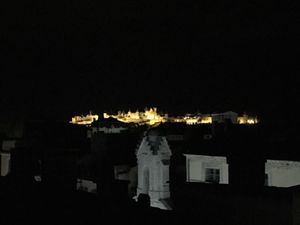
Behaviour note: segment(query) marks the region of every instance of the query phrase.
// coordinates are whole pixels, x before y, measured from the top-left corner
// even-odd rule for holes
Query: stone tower
[[[137,158],[138,162],[138,175],[137,198],[141,194],[148,194],[150,198],[151,204],[152,207],[156,207],[162,209],[171,209],[169,202],[170,195],[169,184],[169,168],[171,152],[169,146],[165,137],[160,135],[157,130],[149,130],[143,139],[136,153]]]

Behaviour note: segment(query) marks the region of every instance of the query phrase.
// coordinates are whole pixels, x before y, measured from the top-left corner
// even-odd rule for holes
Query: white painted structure
[[[11,159],[10,153],[5,152],[1,152],[0,155],[1,153],[1,176],[5,176],[9,174],[10,170],[10,157]]]
[[[189,154],[185,154],[186,158],[186,178],[187,182],[199,182],[227,184],[229,183],[229,179],[228,166],[226,157],[217,156],[197,155]]]
[[[171,209],[171,207],[167,204],[165,200],[170,198],[169,181],[169,168],[171,152],[170,148],[167,142],[166,137],[160,135],[155,131],[150,131],[143,139],[136,153],[138,161],[138,177],[137,194],[135,198],[137,198],[141,193],[149,195],[152,207],[156,207],[162,209]]]
[[[96,193],[97,191],[97,184],[92,181],[83,179],[77,179],[77,186],[76,184],[77,190],[79,190],[84,191],[90,193]]]
[[[294,161],[272,160],[268,160],[265,164],[265,169],[266,179],[265,186],[285,187],[289,187],[297,185],[300,185],[300,162]]]
[[[16,144],[16,140],[5,140],[4,142],[3,140],[1,152],[0,154],[1,158],[1,176],[5,176],[9,174],[10,170],[10,167],[11,153],[10,154],[11,149],[15,148]]]

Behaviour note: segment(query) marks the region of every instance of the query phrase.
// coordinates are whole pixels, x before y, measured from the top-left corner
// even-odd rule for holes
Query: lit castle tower
[[[168,199],[170,198],[169,181],[169,167],[170,161],[171,151],[167,142],[166,138],[160,135],[157,130],[150,130],[145,136],[142,141],[136,153],[138,161],[138,181],[137,194],[136,198],[141,194],[148,194],[150,198],[152,207],[156,207],[162,209],[172,209],[168,203]]]

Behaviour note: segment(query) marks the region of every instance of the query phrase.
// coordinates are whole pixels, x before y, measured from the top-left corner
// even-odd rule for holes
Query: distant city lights
[[[116,114],[103,113],[103,119],[113,118],[121,122],[128,123],[133,123],[141,125],[148,125],[152,126],[167,122],[178,123],[185,123],[189,125],[202,124],[209,124],[214,123],[212,122],[216,120],[216,116],[220,122],[220,118],[225,119],[231,119],[232,122],[238,124],[257,124],[258,122],[257,117],[251,117],[245,114],[238,117],[236,113],[232,112],[228,112],[216,114],[199,114],[201,113],[193,114],[187,114],[184,116],[171,117],[166,114],[159,114],[156,107],[146,109],[142,112],[138,111],[134,112],[128,111],[126,114],[124,111],[120,111]],[[87,116],[74,116],[70,122],[70,123],[80,125],[91,125],[95,121],[99,120],[99,115],[94,115],[90,112]]]

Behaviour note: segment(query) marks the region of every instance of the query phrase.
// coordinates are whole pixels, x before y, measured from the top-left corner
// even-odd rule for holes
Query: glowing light
[[[191,125],[197,124],[198,123],[198,119],[196,118],[188,118],[190,119],[186,119],[186,124]]]
[[[187,114],[184,116],[172,117],[168,117],[168,114],[163,115],[158,113],[157,108],[153,108],[145,109],[143,113],[138,111],[133,112],[129,111],[126,114],[124,111],[120,111],[116,114],[103,113],[103,119],[113,118],[125,123],[135,123],[141,125],[146,125],[155,126],[161,123],[167,122],[180,123],[185,123],[189,125],[202,124],[212,124],[212,114]],[[90,113],[86,116],[74,116],[70,122],[70,123],[82,125],[90,125],[94,121],[98,121],[98,115],[94,115]],[[245,114],[238,118],[238,124],[257,124],[258,122],[257,117],[250,117]]]
[[[107,113],[103,113],[103,117],[106,119],[110,118],[110,117]]]
[[[255,123],[253,119],[248,119],[247,122],[249,124],[254,124]]]
[[[76,116],[72,117],[72,121],[71,119],[70,123],[80,125],[89,125],[93,122],[98,120],[99,118],[99,116],[97,115],[92,115],[90,112],[88,115],[84,116]]]
[[[189,116],[185,116],[182,118],[179,117],[175,118],[172,119],[172,122],[178,122],[185,123],[189,125],[202,124],[208,124],[212,123],[212,117],[210,116],[206,116],[198,115],[194,116],[188,115]]]
[[[201,121],[200,123],[205,124],[211,124],[212,122],[212,117],[210,116],[205,116],[207,117],[203,117],[202,116]]]
[[[166,119],[165,116],[162,116],[157,113],[157,108],[150,108],[148,111],[146,108],[144,112],[140,112],[138,111],[134,112],[128,111],[128,113],[120,112],[119,111],[117,115],[110,115],[106,113],[103,114],[104,118],[108,118],[111,117],[116,119],[122,122],[129,123],[133,123],[144,124],[153,125],[165,122]]]
[[[245,115],[242,116],[238,118],[238,123],[241,124],[257,124],[258,122],[257,118],[251,117],[249,117],[249,116],[245,114]]]

